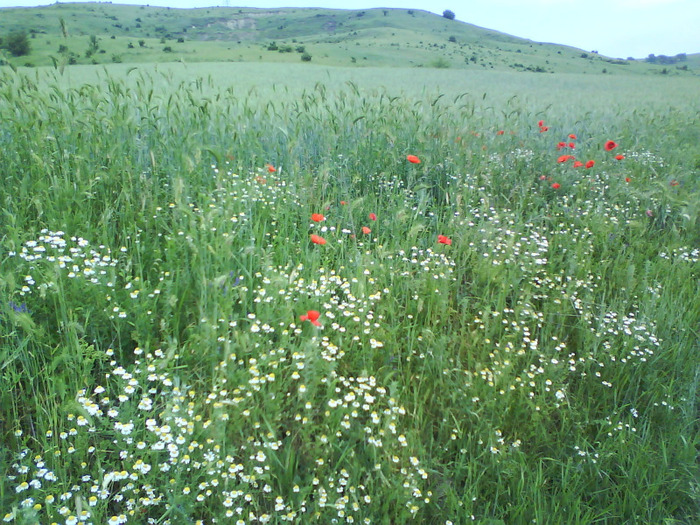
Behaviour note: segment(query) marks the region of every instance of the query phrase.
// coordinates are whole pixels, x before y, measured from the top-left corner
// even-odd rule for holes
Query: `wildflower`
[[[558,183],[556,182],[552,184],[551,187],[556,190],[557,189],[558,189],[562,186]]]
[[[375,213],[370,213],[369,215],[369,219],[373,221],[376,221],[377,219],[377,217]]]
[[[538,123],[538,127],[542,128],[544,126],[544,122],[543,120],[539,120]]]
[[[417,156],[413,155],[407,155],[407,159],[410,163],[419,164],[421,163],[421,161]]]
[[[363,234],[367,234],[371,233],[371,229],[369,227],[363,226],[362,228],[362,232]]]
[[[574,168],[578,168],[584,166],[584,164],[580,161],[575,161],[573,165]]]
[[[591,168],[595,165],[595,161],[593,160],[588,160],[585,165],[586,169],[590,169]]]
[[[504,130],[498,130],[496,133],[496,135],[501,136],[499,135],[504,135]]]
[[[653,213],[652,210],[648,209],[646,211],[646,215],[649,217],[653,217]]]
[[[542,175],[538,178],[541,180],[546,180],[547,176],[546,178],[546,175]]]
[[[625,180],[625,182],[629,183],[630,181],[631,183],[631,179],[630,177],[626,177]]]
[[[615,157],[616,160],[620,161],[625,159],[625,156],[621,154],[617,155]]]
[[[674,187],[679,185],[680,183],[676,180],[675,179],[670,181],[670,186]]]
[[[452,244],[452,240],[448,237],[444,235],[438,235],[437,242],[443,244],[450,245]]]
[[[568,145],[569,148],[571,149],[575,149],[575,143],[571,142]]]
[[[547,132],[549,129],[549,127],[547,126],[541,126],[539,131],[542,133]]]
[[[317,213],[313,213],[311,216],[311,220],[315,222],[320,222],[325,220],[325,216],[323,214]]]
[[[574,134],[569,134],[568,137],[569,138],[573,140],[577,140],[577,136]]]
[[[604,148],[606,151],[610,151],[617,147],[619,145],[618,144],[611,140],[609,140],[605,143]]]
[[[559,142],[557,145],[557,150],[559,150],[563,149],[567,147],[567,144],[564,142]]]
[[[558,163],[563,163],[576,158],[572,155],[561,155],[557,160]]]
[[[342,205],[347,205],[347,202],[343,200],[341,200],[340,203]]]
[[[272,173],[276,172],[276,168],[271,164],[267,164],[267,168],[268,172]]]
[[[327,241],[326,240],[326,239],[320,236],[315,234],[311,234],[310,237],[311,242],[315,244],[321,245],[325,245]]]
[[[309,310],[305,315],[301,315],[300,318],[301,321],[308,321],[315,326],[321,327],[321,323],[317,320],[320,316],[320,312],[313,310]]]

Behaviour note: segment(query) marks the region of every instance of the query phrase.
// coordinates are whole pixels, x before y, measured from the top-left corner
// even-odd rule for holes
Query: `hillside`
[[[652,65],[646,61],[614,59],[593,52],[560,45],[534,42],[418,10],[395,9],[343,10],[308,8],[262,9],[246,8],[223,8],[181,9],[96,3],[59,3],[46,7],[0,9],[0,37],[7,48],[8,37],[15,31],[29,34],[30,54],[15,57],[4,48],[0,60],[14,66],[162,62],[180,61],[311,62],[325,65],[422,67],[507,70],[540,72],[613,73],[647,73],[691,75],[700,71],[700,55],[691,55],[669,64],[667,59]]]

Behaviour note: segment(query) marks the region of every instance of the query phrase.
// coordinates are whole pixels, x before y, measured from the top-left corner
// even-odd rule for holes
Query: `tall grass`
[[[124,78],[102,74],[96,83],[71,85],[9,72],[0,83],[0,148],[3,168],[0,270],[0,388],[2,460],[7,473],[0,487],[3,515],[8,523],[111,523],[694,523],[698,520],[697,448],[699,210],[696,107],[590,103],[553,106],[511,97],[493,102],[483,94],[405,93],[350,82],[330,88],[321,81],[270,96],[218,85],[213,79],[178,80],[134,70]],[[308,321],[308,311],[319,311],[318,327]],[[310,234],[322,236],[326,244],[310,243]],[[565,152],[577,158],[557,162]]]

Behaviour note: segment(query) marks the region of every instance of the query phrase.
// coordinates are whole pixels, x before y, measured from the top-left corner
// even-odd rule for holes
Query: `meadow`
[[[161,523],[590,524],[691,524],[700,521],[698,404],[700,319],[700,129],[696,79],[408,69],[350,69],[297,65],[215,64],[137,66],[0,70],[0,203],[0,466],[0,519],[15,524]]]

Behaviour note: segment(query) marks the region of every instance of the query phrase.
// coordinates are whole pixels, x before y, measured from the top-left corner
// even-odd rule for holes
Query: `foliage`
[[[442,16],[445,18],[449,20],[454,20],[456,15],[455,14],[453,11],[449,10],[444,10]]]
[[[4,39],[3,47],[9,51],[13,56],[17,57],[29,55],[31,51],[31,45],[27,33],[22,31],[16,31],[11,33],[6,37]]]
[[[0,82],[3,226],[0,262],[0,399],[3,517],[7,523],[286,523],[697,523],[697,340],[700,248],[696,117],[699,106],[693,84],[666,77],[632,91],[617,79],[547,77],[491,74],[483,81],[500,89],[485,92],[471,79],[475,94],[454,91],[460,72],[394,69],[391,81],[415,91],[383,87],[384,75],[353,82],[358,70],[327,70],[303,65],[256,68],[229,64],[234,87],[221,85],[223,66],[207,77],[195,66],[145,68],[99,67],[85,81],[5,71]],[[243,89],[240,78],[255,79],[255,89]],[[285,78],[284,90],[268,78]]]

